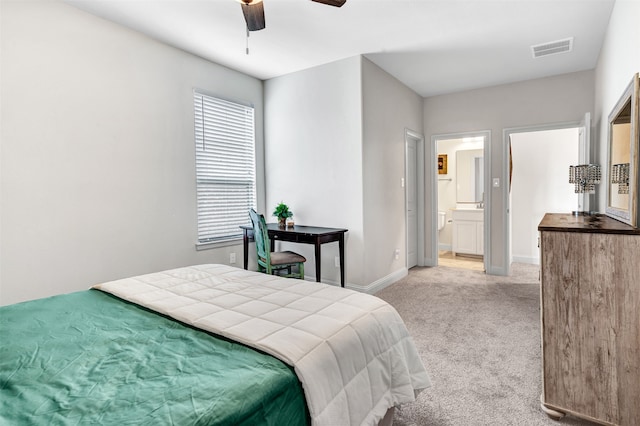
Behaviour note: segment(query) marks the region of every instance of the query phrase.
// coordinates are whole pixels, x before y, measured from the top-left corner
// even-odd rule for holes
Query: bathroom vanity
[[[457,254],[484,255],[484,209],[454,209],[452,212],[452,252],[454,256]]]

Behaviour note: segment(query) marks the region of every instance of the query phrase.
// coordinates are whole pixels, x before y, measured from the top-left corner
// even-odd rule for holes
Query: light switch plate
[[[492,182],[492,186],[495,188],[499,188],[500,186],[500,178],[493,178]]]

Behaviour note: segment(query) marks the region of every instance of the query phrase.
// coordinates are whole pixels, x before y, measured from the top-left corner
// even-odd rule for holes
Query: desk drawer
[[[272,234],[269,231],[269,237],[276,241],[282,241],[291,242],[312,244],[316,242],[316,237],[312,235],[306,234],[296,234],[292,233],[290,234],[286,233]]]

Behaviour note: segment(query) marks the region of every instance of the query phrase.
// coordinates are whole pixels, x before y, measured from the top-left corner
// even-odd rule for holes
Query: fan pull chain
[[[248,28],[247,26],[246,35],[246,55],[249,55],[249,39],[250,33]]]

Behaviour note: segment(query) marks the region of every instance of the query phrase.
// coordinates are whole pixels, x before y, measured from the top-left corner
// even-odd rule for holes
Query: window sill
[[[199,251],[220,248],[224,247],[242,245],[243,241],[242,237],[238,238],[234,238],[232,239],[213,242],[200,243],[196,243],[196,251]]]

